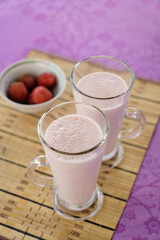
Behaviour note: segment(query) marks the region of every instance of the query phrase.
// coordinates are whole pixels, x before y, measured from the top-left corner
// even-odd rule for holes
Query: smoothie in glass
[[[46,155],[53,173],[55,179],[59,197],[65,206],[70,205],[79,205],[85,203],[89,200],[94,198],[95,192],[94,192],[97,180],[102,157],[102,152],[103,146],[98,149],[98,150],[81,155],[78,156],[66,155],[56,153],[54,154],[49,148],[45,148]],[[80,115],[76,114],[72,114],[60,118],[52,122],[48,127],[45,134],[45,141],[53,148],[59,151],[74,153],[80,153],[86,151],[95,147],[101,140],[103,136],[102,130],[98,124],[93,120],[87,117]]]
[[[119,76],[115,74],[107,72],[94,72],[96,73],[91,73],[86,75],[78,81],[77,86],[78,89],[84,93],[90,96],[98,98],[111,98],[119,95],[126,91],[127,91],[127,85],[125,81]],[[80,93],[74,92],[74,96],[77,101],[84,101],[88,103],[96,106],[100,108],[108,118],[110,125],[110,133],[108,137],[104,152],[104,155],[106,155],[113,152],[113,156],[114,154],[114,150],[116,151],[117,138],[121,127],[122,119],[123,121],[124,111],[126,106],[126,102],[125,99],[121,100],[120,98],[110,101],[108,100],[108,102],[104,101],[97,101],[97,99],[91,98],[86,99],[85,96],[78,94]]]

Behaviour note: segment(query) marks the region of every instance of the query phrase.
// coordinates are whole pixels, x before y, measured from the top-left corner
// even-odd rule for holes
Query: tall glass
[[[103,202],[103,195],[97,184],[96,187],[97,180],[102,158],[102,153],[104,148],[104,144],[108,136],[109,130],[109,122],[103,113],[97,108],[87,104],[76,102],[65,102],[54,107],[44,114],[39,121],[38,126],[38,134],[43,146],[46,156],[39,156],[33,159],[28,165],[27,172],[28,177],[36,184],[43,187],[54,187],[54,191],[52,201],[54,210],[63,217],[73,220],[83,220],[96,214]],[[54,148],[46,141],[45,134],[50,124],[60,118],[74,114],[83,116],[87,116],[84,111],[91,112],[95,112],[98,117],[98,122],[97,117],[89,120],[95,122],[95,126],[102,132],[99,142],[95,145],[80,152],[75,152],[61,151],[58,149]],[[54,178],[40,175],[35,169],[42,166],[50,166]],[[74,130],[74,135],[81,139],[79,145],[84,139],[90,133],[86,133],[82,140],[79,132]],[[69,130],[67,129],[68,139],[72,137]],[[63,127],[62,122],[57,131],[60,131]],[[62,139],[60,145],[63,142]]]
[[[103,160],[103,165],[101,169],[103,171],[109,170],[119,164],[123,158],[124,149],[121,143],[121,139],[129,139],[138,137],[142,132],[144,128],[145,124],[145,117],[143,113],[139,109],[131,107],[127,107],[128,100],[130,95],[133,84],[135,79],[134,74],[130,66],[121,60],[113,57],[107,56],[93,56],[85,59],[77,63],[71,71],[70,80],[72,87],[73,94],[76,101],[80,101],[97,106],[100,110],[101,109],[108,119],[110,124],[110,133],[105,146]],[[125,90],[116,94],[113,93],[116,86],[113,84],[109,91],[107,85],[104,84],[100,91],[99,89],[102,82],[102,77],[106,76],[107,73],[109,77],[109,81],[115,81],[115,83],[118,87],[123,89],[123,85],[125,84]],[[121,130],[122,123],[124,116],[125,118],[132,117],[138,121],[136,126],[133,128],[125,130]],[[90,117],[96,118],[96,116],[92,114]],[[102,91],[103,93],[99,92]]]

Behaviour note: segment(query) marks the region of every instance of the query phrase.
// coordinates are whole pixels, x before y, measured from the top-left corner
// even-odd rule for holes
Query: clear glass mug
[[[127,105],[131,90],[135,79],[134,74],[131,68],[124,62],[119,59],[113,57],[107,56],[96,56],[87,58],[77,63],[71,71],[70,80],[74,97],[75,100],[87,103],[96,106],[104,112],[108,119],[110,124],[110,133],[105,146],[103,160],[102,164],[101,171],[106,171],[111,169],[119,164],[123,158],[124,149],[121,143],[121,139],[130,139],[138,137],[143,131],[145,124],[145,117],[142,111],[134,107],[127,107]],[[121,93],[117,95],[113,95],[102,97],[97,92],[100,83],[98,77],[104,73],[108,73],[112,76],[118,76],[119,80],[118,84],[121,88],[123,82],[119,81],[125,81],[126,89]],[[130,129],[125,130],[121,130],[122,122],[124,117],[126,118],[130,117],[134,118],[138,121],[136,126]],[[92,74],[96,79],[96,85],[92,84],[91,80],[87,77]],[[94,93],[90,94],[87,92],[91,85],[91,83],[94,87]],[[103,88],[103,94],[105,94],[105,85]],[[95,117],[93,114],[89,117]],[[112,91],[112,89],[109,90]]]
[[[109,130],[109,123],[102,111],[95,107],[87,104],[76,102],[67,102],[58,105],[52,108],[41,117],[38,124],[38,134],[46,155],[35,157],[29,164],[27,168],[27,174],[28,178],[38,185],[44,187],[54,187],[54,190],[52,200],[54,210],[60,215],[68,219],[80,221],[92,216],[98,212],[103,202],[103,194],[96,184],[103,154],[104,144],[108,136]],[[45,141],[45,134],[48,127],[52,122],[66,115],[75,114],[83,115],[84,109],[88,112],[94,111],[99,118],[94,119],[98,124],[102,132],[101,138],[97,145],[82,152],[63,152],[53,148]],[[36,168],[49,166],[54,177],[43,176],[36,171]],[[79,134],[77,131],[75,134]],[[69,132],[68,137],[69,139]]]

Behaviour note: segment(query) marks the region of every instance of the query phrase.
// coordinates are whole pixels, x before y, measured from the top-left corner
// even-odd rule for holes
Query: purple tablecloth
[[[0,0],[0,71],[9,64],[17,60],[24,58],[29,51],[34,48],[68,58],[78,60],[93,55],[104,54],[120,58],[128,63],[133,69],[137,77],[149,79],[156,81],[160,81],[160,0],[136,0],[132,1],[124,0],[103,0],[99,1],[87,0],[72,0],[68,1],[62,0],[39,0],[35,1],[27,0]]]
[[[0,71],[13,62],[23,59],[31,49],[38,49],[49,53],[78,61],[89,56],[104,54],[120,58],[128,63],[133,69],[136,76],[158,82],[160,82],[160,0],[137,0],[133,1],[123,0],[103,0],[99,1],[87,0],[81,0],[77,1],[73,0],[68,1],[62,0],[39,0],[35,1],[27,0],[0,0]],[[160,121],[143,163],[133,189],[131,195],[113,238],[115,240],[160,240],[160,162],[158,162],[160,154]]]
[[[133,188],[132,189],[130,196],[120,220],[114,235],[112,239],[115,240],[160,240],[160,119],[155,131],[148,150],[146,154],[141,167]]]

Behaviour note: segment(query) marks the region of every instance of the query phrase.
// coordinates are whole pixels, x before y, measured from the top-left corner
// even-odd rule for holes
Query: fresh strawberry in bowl
[[[38,85],[43,86],[49,88],[53,87],[56,83],[56,76],[50,73],[44,73],[40,75],[37,80]]]
[[[36,86],[30,94],[29,99],[30,104],[37,104],[42,103],[48,101],[53,98],[53,93],[45,87],[43,86],[37,86],[37,88]]]
[[[57,65],[49,61],[44,60],[40,59],[33,59],[29,60],[23,60],[10,65],[0,74],[0,93],[3,98],[10,104],[15,108],[20,111],[26,113],[36,113],[43,112],[47,110],[53,106],[54,102],[63,92],[65,88],[66,84],[66,77],[62,69]]]
[[[32,90],[35,86],[36,85],[36,81],[35,77],[32,76],[28,74],[23,74],[25,75],[21,75],[18,79],[18,81],[23,82],[27,88],[28,90]]]
[[[8,97],[12,100],[16,102],[23,103],[25,103],[28,97],[28,91],[26,87],[23,82],[12,82],[9,86],[7,93]]]

